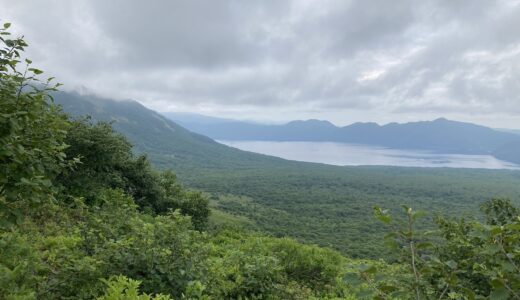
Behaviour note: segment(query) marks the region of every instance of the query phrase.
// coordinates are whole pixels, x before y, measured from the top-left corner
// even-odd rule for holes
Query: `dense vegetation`
[[[494,199],[483,204],[481,210],[485,216],[485,223],[464,219],[448,219],[440,217],[436,218],[438,230],[431,232],[417,231],[416,225],[424,214],[403,205],[405,217],[396,219],[387,210],[376,207],[374,213],[379,220],[392,229],[385,239],[390,248],[399,255],[400,269],[389,274],[373,263],[362,266],[357,274],[351,273],[345,277],[353,285],[362,285],[359,296],[376,299],[520,299],[520,211],[507,200],[501,199]]]
[[[10,37],[6,23],[0,34],[0,118],[0,298],[5,299],[353,299],[360,298],[401,299],[520,299],[520,212],[509,200],[497,199],[482,205],[483,219],[456,219],[436,217],[434,221],[439,230],[425,235],[417,224],[420,214],[408,208],[396,218],[391,217],[388,210],[376,209],[375,216],[385,224],[382,228],[368,225],[364,230],[374,230],[373,238],[383,231],[393,231],[386,238],[392,246],[393,262],[348,259],[333,250],[299,243],[289,238],[276,238],[209,221],[209,211],[212,206],[230,225],[265,226],[271,221],[273,233],[278,226],[282,236],[295,225],[300,231],[305,222],[323,220],[332,211],[342,212],[347,206],[353,209],[350,215],[337,214],[335,221],[345,217],[352,224],[354,215],[361,215],[367,220],[358,226],[364,226],[372,222],[362,203],[370,197],[391,194],[378,202],[387,207],[394,207],[399,200],[418,198],[421,206],[431,208],[454,201],[463,195],[468,199],[472,195],[483,197],[500,190],[507,196],[516,196],[511,180],[518,179],[518,173],[457,171],[464,184],[459,188],[451,176],[455,171],[440,170],[432,174],[419,171],[391,169],[372,179],[374,169],[358,169],[358,173],[345,172],[351,170],[310,164],[299,164],[262,156],[257,160],[273,166],[270,174],[234,166],[234,172],[219,172],[196,164],[187,180],[198,186],[204,182],[213,199],[210,203],[205,194],[187,189],[180,184],[172,172],[154,170],[145,156],[135,156],[126,138],[114,131],[108,123],[91,122],[87,119],[72,119],[56,106],[49,95],[59,87],[52,80],[38,81],[41,70],[31,67],[32,61],[24,60],[26,69],[18,71],[26,45],[23,39]],[[454,212],[471,207],[482,198],[476,197],[445,208]],[[250,163],[258,156],[230,149]],[[304,196],[309,194],[324,198],[323,207]],[[325,222],[315,228],[325,228],[329,232],[342,230]],[[335,196],[345,192],[348,205],[340,204]],[[357,245],[374,243],[367,237],[358,237]],[[271,202],[278,197],[287,197],[290,201]],[[430,201],[441,196],[448,200],[438,203]],[[221,194],[228,191],[238,192],[244,196]],[[213,150],[227,149],[215,143]],[[402,178],[408,178],[406,185],[398,184]],[[255,202],[246,196],[255,193]],[[186,162],[183,171],[190,173]],[[201,144],[203,137],[195,136]]]
[[[379,258],[385,256],[381,227],[368,218],[375,204],[396,210],[403,204],[422,210],[458,215],[477,216],[479,204],[494,197],[510,198],[515,204],[520,204],[520,172],[503,170],[448,169],[438,168],[352,167],[343,167],[290,161],[243,151],[225,146],[200,135],[192,133],[171,121],[135,102],[127,101],[114,101],[69,93],[60,93],[56,95],[57,102],[63,104],[64,110],[75,115],[91,115],[93,120],[114,122],[114,128],[126,136],[135,146],[136,153],[146,153],[154,165],[162,169],[174,169],[182,182],[188,186],[202,190],[210,194],[210,201],[213,208],[239,219],[242,223],[275,236],[290,236],[304,242],[332,247],[352,257],[363,258]],[[422,226],[432,228],[434,224],[432,218],[427,218]]]
[[[209,214],[208,201],[199,192],[185,191],[177,181],[175,176],[171,171],[159,172],[153,170],[145,156],[134,157],[131,151],[131,146],[123,136],[114,132],[110,125],[106,123],[91,124],[87,121],[71,121],[67,134],[64,141],[67,146],[64,151],[66,157],[77,158],[78,162],[71,168],[65,170],[58,176],[57,181],[63,188],[62,195],[66,197],[83,197],[88,205],[96,204],[96,196],[99,191],[105,189],[120,189],[128,195],[132,197],[141,210],[153,214],[167,213],[171,210],[179,209],[183,213],[191,216],[194,227],[200,230],[204,229]]]
[[[200,193],[187,190],[180,185],[172,173],[152,170],[145,156],[135,157],[128,142],[105,123],[92,123],[87,120],[72,120],[55,106],[48,94],[59,86],[37,80],[42,71],[31,67],[31,61],[25,60],[27,71],[18,71],[21,56],[26,44],[22,39],[9,39],[7,23],[1,31],[5,47],[0,50],[0,93],[1,97],[0,176],[0,294],[2,299],[92,299],[146,299],[153,296],[137,295],[137,285],[141,292],[159,294],[156,299],[180,298],[185,299],[305,298],[346,295],[346,287],[341,281],[345,258],[333,251],[299,244],[293,240],[270,238],[230,229],[220,229],[212,233],[204,232],[209,210],[207,199]]]
[[[370,168],[333,168],[317,166],[313,168],[289,169],[258,169],[221,174],[207,171],[205,175],[200,175],[196,177],[184,176],[191,185],[214,194],[211,200],[218,209],[231,214],[247,218],[259,229],[277,236],[290,236],[302,241],[332,247],[351,257],[362,258],[380,258],[387,256],[383,241],[384,228],[368,217],[375,205],[398,211],[402,203],[420,210],[435,212],[449,216],[478,217],[478,210],[481,203],[494,197],[511,198],[516,205],[520,203],[519,173],[507,171],[433,169],[380,167]],[[430,230],[435,225],[433,215],[422,221],[419,227]]]

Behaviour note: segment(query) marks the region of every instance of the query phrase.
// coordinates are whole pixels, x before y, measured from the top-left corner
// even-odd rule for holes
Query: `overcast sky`
[[[13,32],[24,34],[30,46],[28,53],[36,65],[65,84],[66,89],[81,90],[116,99],[134,99],[155,110],[194,112],[217,116],[278,122],[294,119],[327,119],[339,125],[360,121],[401,122],[445,117],[497,127],[520,128],[520,1],[467,0],[407,1],[347,1],[311,0],[221,1],[207,0],[165,1],[94,0],[28,1],[0,0],[0,21],[11,21]]]

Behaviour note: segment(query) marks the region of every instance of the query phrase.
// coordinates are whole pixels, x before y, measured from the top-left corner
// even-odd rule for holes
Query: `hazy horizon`
[[[428,119],[420,119],[412,121],[406,121],[398,120],[387,122],[383,122],[371,121],[369,120],[365,121],[349,122],[347,119],[342,122],[334,122],[330,120],[324,119],[313,118],[301,119],[290,119],[278,121],[273,121],[258,119],[249,119],[237,117],[235,118],[230,117],[228,118],[224,118],[220,116],[186,111],[157,111],[161,114],[167,115],[171,113],[175,114],[179,114],[197,116],[220,119],[230,121],[234,121],[243,122],[262,125],[283,125],[295,121],[326,121],[332,124],[337,127],[343,127],[351,125],[357,123],[374,123],[380,126],[383,126],[394,123],[400,124],[404,124],[412,122],[432,122],[441,119],[445,119],[451,121],[469,123],[482,126],[488,127],[492,129],[499,130],[514,130],[512,131],[520,130],[520,126],[519,128],[510,127],[512,128],[498,127],[490,127],[484,124],[480,124],[475,122],[467,121],[463,121],[455,119],[447,118],[443,116],[435,117]]]

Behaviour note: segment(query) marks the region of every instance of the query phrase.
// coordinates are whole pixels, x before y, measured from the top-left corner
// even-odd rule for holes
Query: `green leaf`
[[[375,218],[382,222],[382,223],[389,224],[392,220],[391,216],[388,214],[388,210],[380,208],[381,207],[374,207],[374,214]]]
[[[387,284],[385,284],[381,286],[380,285],[379,289],[384,292],[386,293],[390,293],[398,290],[399,289],[395,286]]]
[[[377,272],[377,268],[375,266],[371,265],[363,265],[365,264],[361,265],[359,269],[361,273],[373,274]]]
[[[356,294],[357,297],[361,299],[364,299],[373,297],[374,293],[373,291],[368,290],[364,290]]]
[[[4,23],[3,26],[4,29],[8,29],[11,25],[11,23]]]
[[[468,288],[462,287],[461,289],[464,294],[468,299],[469,300],[474,300],[476,296],[475,293],[475,292]]]
[[[41,74],[44,72],[40,70],[35,68],[29,68],[28,70],[32,72],[37,75]]]
[[[391,294],[393,300],[394,299],[406,299],[411,295],[407,292],[401,291],[396,291]]]
[[[354,273],[347,273],[343,278],[344,281],[351,285],[356,286],[362,284],[363,282],[360,278],[358,274]]]
[[[421,243],[417,243],[416,246],[417,249],[425,249],[432,248],[434,245],[432,243],[428,242],[419,242]]]
[[[496,279],[491,280],[491,282],[490,282],[492,287],[496,289],[501,288],[505,287],[504,286],[503,282],[499,279],[495,278]]]
[[[423,211],[417,211],[412,214],[412,217],[414,221],[427,215],[427,213]]]
[[[493,290],[490,295],[490,300],[505,300],[509,299],[510,292],[504,287],[500,287]]]
[[[446,265],[452,269],[453,270],[455,270],[456,269],[458,265],[455,261],[451,260],[450,260],[446,262]]]
[[[503,230],[500,226],[493,226],[490,231],[494,237],[495,236],[500,234],[504,231]]]

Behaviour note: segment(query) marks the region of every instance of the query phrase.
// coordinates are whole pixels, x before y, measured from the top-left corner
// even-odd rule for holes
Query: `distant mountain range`
[[[244,169],[269,166],[276,167],[283,161],[285,166],[296,163],[269,156],[243,151],[217,143],[213,140],[323,141],[341,142],[376,145],[399,149],[420,149],[447,153],[470,154],[491,154],[500,159],[520,164],[520,135],[491,129],[483,126],[441,119],[430,121],[401,124],[393,123],[383,126],[373,123],[357,123],[343,127],[338,127],[329,122],[316,120],[296,121],[281,125],[267,125],[192,114],[169,113],[162,115],[143,106],[135,101],[114,101],[89,95],[61,92],[54,95],[55,101],[63,106],[66,112],[77,116],[89,115],[95,120],[114,121],[114,128],[129,138],[134,145],[136,152],[147,153],[157,166],[167,168],[173,167],[180,173],[194,169]]]
[[[268,125],[182,113],[163,113],[169,118],[177,122],[186,128],[217,140],[259,140],[282,141],[325,141],[375,145],[399,149],[419,149],[445,153],[468,154],[483,154],[494,155],[501,159],[520,163],[520,153],[516,145],[520,143],[520,136],[512,131],[497,130],[475,124],[453,121],[442,118],[431,121],[412,122],[403,124],[395,123],[384,125],[379,125],[375,123],[356,123],[343,127],[339,127],[327,121],[316,120],[294,121],[280,125]]]

